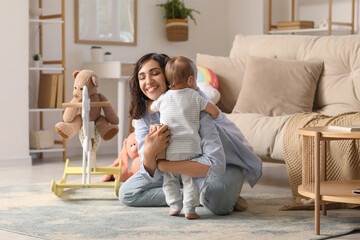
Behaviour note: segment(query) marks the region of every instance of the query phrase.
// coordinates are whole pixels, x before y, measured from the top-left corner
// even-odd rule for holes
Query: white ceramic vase
[[[104,60],[107,61],[112,61],[112,55],[110,54],[105,54],[104,56]]]
[[[40,65],[40,60],[36,60],[38,61],[33,60],[33,67],[38,68],[39,68],[41,64]]]
[[[92,62],[102,62],[103,60],[103,49],[101,48],[91,48],[91,58]]]
[[[34,7],[30,7],[29,10],[29,14],[31,18],[39,18],[40,15],[42,15],[42,8]]]

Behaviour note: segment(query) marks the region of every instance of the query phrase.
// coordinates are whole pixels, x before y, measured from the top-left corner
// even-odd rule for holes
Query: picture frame
[[[85,44],[108,45],[114,45],[137,46],[137,0],[75,0],[75,43]]]

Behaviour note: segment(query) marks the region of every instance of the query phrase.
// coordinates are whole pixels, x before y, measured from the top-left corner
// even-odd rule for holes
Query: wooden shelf
[[[65,96],[66,84],[66,78],[65,45],[65,0],[58,0],[60,3],[60,9],[58,10],[59,14],[44,15],[40,15],[39,18],[29,18],[29,29],[36,27],[34,34],[38,39],[38,44],[34,45],[30,52],[38,53],[45,58],[41,67],[29,67],[28,71],[40,71],[40,77],[41,74],[54,71],[58,74],[62,74],[62,79],[63,79],[61,88],[62,99],[58,101],[65,102],[66,100]],[[59,28],[61,38],[56,40],[61,44],[60,50],[62,55],[57,57],[60,59],[54,60],[47,60],[47,49],[44,49],[44,45],[45,41],[50,44],[54,42],[51,33],[44,34],[44,32],[53,27]],[[40,153],[40,158],[43,158],[43,153],[62,152],[62,158],[65,162],[67,150],[66,140],[62,140],[60,141],[56,140],[53,142],[59,146],[47,149],[29,149],[29,153]],[[42,130],[44,129],[46,113],[56,112],[60,113],[65,110],[62,108],[29,108],[29,114],[39,114],[39,129]],[[38,8],[43,9],[43,2],[46,0],[40,0],[36,3]],[[33,79],[35,83],[40,81],[40,79]],[[45,26],[45,24],[57,24],[55,25]],[[35,78],[38,74],[32,74]],[[52,2],[52,0],[47,0],[48,2]],[[46,37],[52,38],[50,40]]]
[[[34,70],[37,71],[62,71],[65,69],[62,67],[29,67],[29,70],[34,71]]]
[[[344,34],[354,34],[354,24],[355,18],[354,20],[355,10],[355,0],[349,0],[351,3],[351,13],[350,11],[351,21],[349,22],[336,22],[332,20],[332,0],[328,0],[328,12],[327,16],[328,22],[328,28],[299,29],[295,30],[275,30],[278,26],[272,24],[272,0],[268,0],[268,21],[267,34],[277,34],[300,33],[304,34],[309,33],[327,33],[327,35],[332,35],[334,32]],[[293,22],[296,21],[295,16],[295,0],[291,0],[291,18],[289,21]],[[349,27],[349,30],[340,28],[334,28],[334,26],[345,26]]]
[[[30,155],[32,153],[43,153],[58,152],[65,152],[65,148],[59,148],[53,147],[55,148],[43,149],[30,149],[29,151]]]
[[[322,126],[324,127],[312,127],[302,128],[298,129],[299,134],[303,135],[304,136],[308,136],[315,137],[317,132],[321,133],[320,140],[333,140],[354,139],[360,139],[360,131],[347,132],[347,131],[337,129],[333,129],[326,126]]]
[[[62,20],[45,19],[29,19],[29,23],[39,23],[44,24],[42,23],[49,24],[47,23],[52,24],[61,24],[65,22]]]
[[[352,194],[352,190],[360,188],[360,180],[346,180],[342,181],[328,181],[320,183],[320,194],[321,200],[335,202],[344,202],[356,204],[360,204],[360,196],[353,193]],[[299,193],[304,196],[311,198],[315,198],[315,194],[312,190],[305,187],[301,185],[298,188]]]
[[[267,33],[271,34],[281,34],[300,33],[322,33],[327,34],[328,32],[328,28],[311,28],[307,29],[303,29],[285,30],[272,30]],[[331,32],[332,31],[334,33],[349,34],[351,33],[351,29],[338,29],[332,28]]]
[[[61,112],[65,110],[62,108],[31,108],[30,107],[29,112]]]

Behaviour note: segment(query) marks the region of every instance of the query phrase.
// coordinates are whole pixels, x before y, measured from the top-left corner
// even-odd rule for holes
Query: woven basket
[[[166,24],[167,38],[170,41],[187,41],[188,39],[188,24],[186,19],[169,19]]]
[[[37,149],[52,148],[54,144],[53,130],[40,130],[38,131],[30,131],[30,148],[33,149]]]

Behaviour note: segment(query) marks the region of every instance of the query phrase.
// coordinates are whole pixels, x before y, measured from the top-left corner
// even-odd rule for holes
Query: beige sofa
[[[284,150],[283,136],[290,118],[300,112],[315,112],[332,116],[347,112],[360,112],[360,36],[328,36],[324,37],[310,36],[280,35],[268,35],[248,36],[236,35],[229,57],[212,56],[204,54],[198,54],[196,59],[197,65],[205,66],[215,72],[219,80],[219,90],[222,95],[218,105],[242,131],[256,154],[266,160],[277,162],[284,162]],[[315,62],[315,67],[309,70],[305,65],[303,73],[286,73],[287,68],[283,64],[287,61],[294,65],[310,62]],[[291,104],[306,104],[288,111],[277,111],[275,107],[295,98],[297,100]],[[291,80],[289,76],[295,77],[304,74],[308,76],[303,76],[284,87],[283,84]],[[281,72],[278,76],[271,76],[273,82],[269,83],[268,76],[272,75],[274,71]],[[272,86],[270,93],[263,90],[268,83]],[[235,111],[238,104],[243,104],[250,98],[253,103],[246,103]],[[270,67],[264,68],[263,59],[270,62]],[[279,66],[272,67],[272,61],[280,61]],[[309,93],[307,94],[297,92],[305,89]],[[253,61],[251,70],[249,70],[249,61]],[[254,63],[252,56],[257,58]],[[310,78],[303,82],[303,78]],[[282,77],[281,82],[277,80]],[[271,109],[261,109],[263,107]]]

